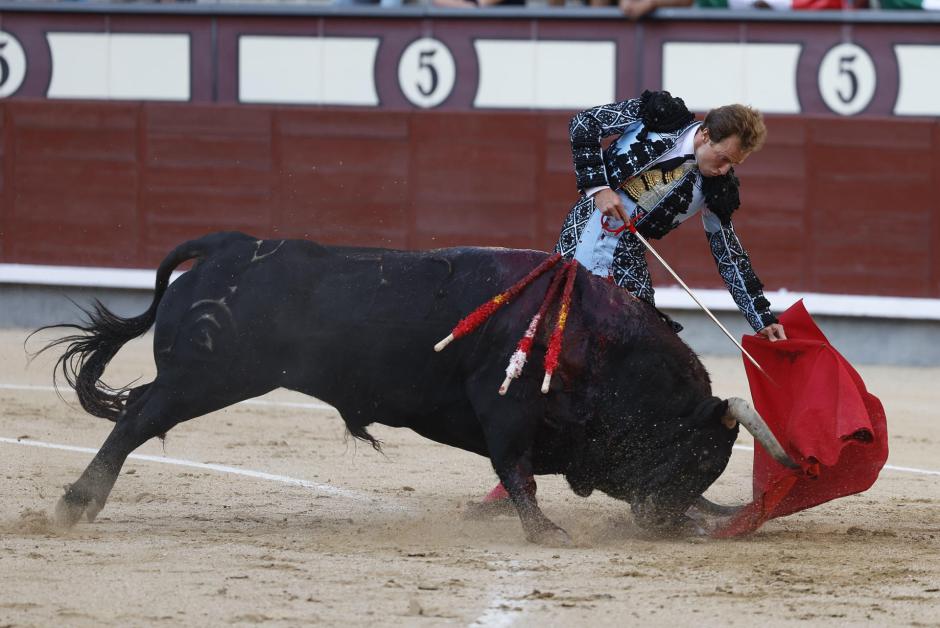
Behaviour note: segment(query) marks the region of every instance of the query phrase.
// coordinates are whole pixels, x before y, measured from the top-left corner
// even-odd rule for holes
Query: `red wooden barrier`
[[[1,103],[2,202],[0,206],[0,262],[152,268],[177,242],[217,229],[237,229],[263,237],[307,237],[330,243],[402,248],[427,248],[458,245],[492,245],[549,249],[576,194],[567,138],[567,115],[555,113],[403,112],[184,104],[88,103],[19,100]],[[926,120],[804,118],[769,117],[770,138],[765,148],[739,169],[744,205],[735,218],[736,227],[768,289],[940,298],[940,209],[933,193],[940,181],[940,123]],[[658,246],[693,287],[721,287],[696,218]],[[658,286],[672,283],[654,266]]]

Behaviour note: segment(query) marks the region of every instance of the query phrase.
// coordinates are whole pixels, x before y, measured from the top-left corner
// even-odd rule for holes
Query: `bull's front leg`
[[[501,396],[495,393],[503,377],[502,369],[494,368],[481,372],[467,383],[467,391],[484,434],[489,455],[494,469],[513,502],[521,521],[527,540],[534,543],[552,546],[571,546],[572,542],[568,534],[544,515],[538,505],[533,492],[526,490],[533,477],[532,453],[536,435],[544,410],[537,388],[525,389],[521,384],[507,396]]]
[[[494,467],[503,485],[506,489],[519,515],[527,540],[534,543],[555,547],[565,547],[573,544],[569,535],[552,521],[541,511],[533,494],[526,490],[527,486],[532,480],[532,465],[528,452],[514,463],[508,460],[502,465],[493,459]]]

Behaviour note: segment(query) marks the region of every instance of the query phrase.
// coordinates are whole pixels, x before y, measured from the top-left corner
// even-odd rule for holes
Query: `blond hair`
[[[712,109],[706,115],[702,126],[708,130],[711,141],[719,142],[730,136],[737,135],[740,141],[741,148],[745,153],[760,150],[767,136],[767,132],[762,115],[759,111],[749,106],[738,104],[733,104]]]

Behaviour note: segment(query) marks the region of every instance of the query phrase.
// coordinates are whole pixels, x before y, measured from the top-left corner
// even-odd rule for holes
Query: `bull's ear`
[[[729,430],[735,430],[737,426],[737,419],[729,414],[729,404],[728,400],[720,400],[720,402],[713,411],[712,417],[712,421],[717,423],[718,422]]]
[[[714,396],[710,396],[699,403],[695,411],[695,415],[696,423],[700,425],[715,425],[722,421],[727,413],[728,405],[727,401]]]
[[[720,402],[713,408],[711,417],[713,421],[720,421],[727,415],[728,409],[728,401],[723,399],[713,398],[718,400]]]

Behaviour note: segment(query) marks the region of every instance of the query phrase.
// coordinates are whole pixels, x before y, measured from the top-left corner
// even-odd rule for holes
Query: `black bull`
[[[685,513],[726,468],[738,430],[736,422],[727,420],[728,402],[712,396],[709,376],[699,360],[650,306],[580,268],[575,283],[561,361],[547,396],[539,392],[547,331],[538,336],[527,369],[504,397],[497,394],[509,356],[545,293],[551,273],[544,275],[479,329],[437,354],[431,348],[470,310],[518,280],[545,258],[545,253],[522,250],[464,248],[419,252],[325,247],[308,241],[261,241],[240,233],[218,233],[180,245],[159,265],[154,300],[145,314],[123,320],[98,304],[78,333],[51,343],[67,347],[58,364],[87,412],[116,422],[111,434],[81,477],[67,488],[57,507],[58,520],[71,526],[84,514],[91,519],[102,509],[127,456],[144,442],[185,421],[282,387],[311,395],[336,407],[352,435],[378,445],[365,428],[372,423],[409,428],[432,440],[487,456],[512,497],[530,541],[563,542],[566,536],[541,511],[524,486],[530,474],[564,474],[575,493],[586,496],[596,489],[630,503],[640,525],[668,529],[685,524]],[[105,367],[123,344],[154,326],[155,381],[134,388],[114,390],[100,382]],[[172,269],[188,259],[197,259],[194,267],[168,286]]]

